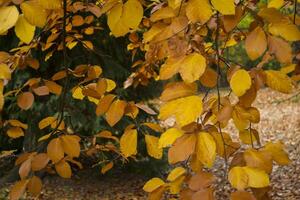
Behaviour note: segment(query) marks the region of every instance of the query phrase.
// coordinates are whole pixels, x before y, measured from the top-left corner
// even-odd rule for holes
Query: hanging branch
[[[220,88],[221,74],[220,63],[219,46],[219,33],[220,29],[219,20],[219,12],[217,12],[217,19],[216,17],[217,22],[217,26],[215,42],[216,47],[217,65],[217,75],[218,73],[217,80],[217,85],[218,103],[218,113],[221,109],[221,101]],[[228,163],[226,150],[226,146],[224,136],[222,132],[222,130],[220,122],[218,122],[218,126],[219,132],[221,135],[222,140],[223,144],[224,151],[225,167],[225,171],[224,176],[226,176],[226,174],[228,167]]]

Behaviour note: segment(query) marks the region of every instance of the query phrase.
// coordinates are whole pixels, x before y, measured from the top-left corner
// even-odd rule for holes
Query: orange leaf
[[[111,105],[106,114],[106,120],[108,124],[112,127],[118,122],[120,121],[124,114],[124,111],[126,106],[126,102],[121,100],[115,100]]]
[[[55,168],[57,172],[61,177],[66,178],[71,178],[72,173],[70,165],[66,161],[62,160],[61,161],[56,164],[55,163]]]
[[[29,192],[35,196],[39,195],[42,189],[42,182],[40,178],[36,176],[33,176],[29,181],[27,187]]]
[[[56,138],[51,140],[47,147],[47,154],[49,157],[53,162],[54,163],[56,163],[61,160],[64,156],[64,151],[61,140],[58,138]]]
[[[80,143],[79,145],[80,138],[74,135],[64,135],[60,137],[62,146],[64,150],[65,153],[71,157],[79,157],[80,153]]]
[[[17,103],[20,108],[24,110],[26,110],[30,109],[34,102],[34,95],[30,92],[26,92],[22,93],[22,94],[18,96]]]

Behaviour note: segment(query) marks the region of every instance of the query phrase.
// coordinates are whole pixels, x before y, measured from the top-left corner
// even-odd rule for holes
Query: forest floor
[[[296,94],[285,95],[266,89],[264,89],[259,92],[255,105],[261,112],[261,122],[254,127],[259,131],[262,144],[268,141],[275,141],[280,140],[284,142],[288,153],[292,162],[290,165],[282,167],[280,166],[275,166],[271,175],[272,191],[270,194],[273,200],[300,200],[300,107],[300,96],[289,99],[288,98]],[[80,172],[76,176],[69,180],[63,180],[56,176],[48,176],[43,180],[44,184],[42,193],[38,199],[45,200],[117,200],[121,199],[126,200],[140,200],[147,199],[146,193],[141,190],[146,180],[142,175],[120,173],[109,176],[102,176],[94,170],[93,172],[87,171]],[[224,183],[216,190],[217,196],[217,200],[228,200],[229,187],[228,183]],[[8,188],[0,189],[0,199],[5,199],[8,189]],[[213,170],[218,174],[219,168],[222,162],[217,162]],[[237,135],[232,126],[228,130],[236,139]]]

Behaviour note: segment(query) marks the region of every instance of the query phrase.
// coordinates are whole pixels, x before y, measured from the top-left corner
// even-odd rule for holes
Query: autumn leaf
[[[12,188],[9,194],[10,200],[17,200],[21,198],[25,191],[27,186],[28,182],[27,180],[22,180],[17,182],[16,182]]]
[[[71,168],[68,162],[67,162],[63,160],[59,161],[59,162],[55,164],[55,168],[59,176],[63,177],[64,178],[71,178],[72,173]]]
[[[215,8],[217,10],[224,15],[234,15],[235,13],[235,7],[234,0],[212,0],[211,2],[212,4]]]
[[[153,178],[151,179],[147,182],[146,183],[143,188],[144,191],[148,192],[152,192],[165,184],[165,182],[159,178]]]
[[[176,168],[172,170],[169,174],[167,178],[168,181],[174,181],[178,178],[186,173],[186,170],[182,167],[176,167]]]
[[[20,15],[17,22],[16,21],[15,30],[16,34],[19,38],[22,41],[28,44],[29,43],[31,42],[34,36],[35,30],[35,26],[34,26],[27,22],[27,21],[24,16],[25,15]]]
[[[156,137],[151,135],[145,135],[145,140],[148,154],[152,157],[157,159],[161,159],[163,154],[163,149],[160,147],[159,146],[158,141],[159,143],[159,138]]]
[[[190,155],[194,152],[196,144],[196,138],[195,134],[186,134],[176,140],[172,147],[169,149],[168,154],[168,159],[170,164],[174,164],[178,162],[186,160]]]
[[[246,70],[240,69],[242,70],[237,70],[232,76],[230,82],[230,86],[234,93],[235,94],[238,96],[241,96],[245,94],[248,89],[250,89],[251,85],[251,78],[249,74]]]
[[[186,9],[186,14],[189,20],[193,22],[193,23],[200,22],[201,24],[205,24],[211,17],[213,14],[213,12],[210,4],[208,0],[189,0]],[[203,12],[199,12],[200,9]]]
[[[290,78],[285,74],[279,71],[272,70],[268,70],[264,72],[266,73],[266,76],[267,78],[266,83],[269,87],[280,92],[286,93],[290,93],[292,89],[292,83]]]
[[[34,95],[30,92],[25,92],[23,93],[18,96],[17,103],[20,108],[24,110],[27,110],[31,108],[34,102]]]
[[[214,139],[209,133],[205,132],[200,132],[197,137],[197,157],[202,163],[203,164],[208,167],[212,167],[215,159],[216,157],[216,144]]]
[[[33,176],[29,181],[27,187],[29,192],[35,196],[38,196],[40,193],[42,189],[42,182],[40,178],[36,176]]]
[[[159,146],[160,148],[164,148],[171,145],[175,142],[177,138],[181,137],[183,134],[184,133],[180,130],[175,128],[171,128],[166,131],[167,132],[162,133],[162,134],[159,139]]]
[[[166,119],[172,116],[175,116],[176,120],[177,123],[181,126],[187,125],[188,124],[194,121],[199,117],[202,112],[202,100],[200,97],[196,96],[190,96],[188,97],[180,98],[169,102],[163,105],[160,109],[159,119],[165,120]]]
[[[1,6],[0,9],[0,35],[4,34],[7,31],[15,25],[18,19],[19,13],[19,12],[16,6]]]
[[[254,60],[260,57],[265,51],[267,47],[267,41],[265,33],[262,28],[258,26],[248,35],[245,41],[245,48],[247,53],[251,60]]]
[[[121,100],[115,100],[110,106],[105,116],[106,116],[106,120],[108,124],[112,127],[113,126],[118,122],[120,121],[124,114],[126,105],[126,102]]]
[[[51,160],[55,163],[56,163],[61,160],[64,156],[64,151],[61,140],[59,138],[55,138],[53,139],[49,142],[49,143],[47,147],[47,154]]]
[[[65,153],[66,154],[71,157],[79,157],[80,153],[80,143],[79,145],[80,138],[78,136],[72,135],[62,135],[62,136],[58,138],[61,140],[61,144]]]
[[[120,148],[122,153],[126,158],[137,154],[137,130],[133,129],[129,129],[124,132],[120,140]]]
[[[184,81],[188,83],[191,83],[197,80],[202,76],[205,71],[206,67],[206,61],[205,57],[198,53],[192,53],[185,57],[183,61],[181,62],[181,66],[179,70],[181,76]]]
[[[10,138],[14,138],[14,139],[24,136],[24,131],[19,127],[13,127],[7,130],[7,134]]]

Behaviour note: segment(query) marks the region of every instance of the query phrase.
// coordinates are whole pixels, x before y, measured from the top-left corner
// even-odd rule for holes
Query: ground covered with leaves
[[[296,200],[300,199],[300,143],[300,95],[297,96],[296,93],[288,95],[283,95],[277,92],[272,91],[268,89],[264,89],[259,92],[258,97],[255,104],[261,112],[261,123],[254,127],[260,132],[261,142],[281,140],[285,143],[287,150],[292,161],[291,165],[280,167],[275,166],[271,177],[272,189],[271,196],[273,200]],[[62,179],[56,176],[46,176],[44,182],[44,187],[39,199],[50,200],[54,199],[58,200],[81,199],[98,199],[109,200],[122,199],[126,200],[147,199],[147,194],[143,192],[142,188],[147,178],[140,175],[132,174],[126,174],[123,172],[115,173],[112,175],[101,176],[97,170],[87,170],[78,173],[71,179]],[[217,199],[228,199],[230,185],[226,183],[221,178],[217,180],[221,182],[216,191]],[[212,170],[221,177],[223,172],[219,170],[223,162],[216,162],[215,166]],[[0,189],[0,199],[6,199],[9,187]],[[234,138],[238,138],[233,126],[228,128],[228,132],[232,133]]]

